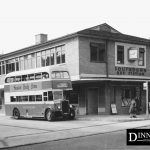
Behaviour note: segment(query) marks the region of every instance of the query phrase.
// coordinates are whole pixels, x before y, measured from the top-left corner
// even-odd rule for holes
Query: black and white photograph
[[[5,150],[150,150],[150,0],[0,0],[0,149]]]

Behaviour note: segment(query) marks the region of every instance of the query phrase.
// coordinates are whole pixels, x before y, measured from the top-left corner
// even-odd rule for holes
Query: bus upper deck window
[[[15,82],[15,77],[10,77],[9,79],[9,83]]]
[[[67,79],[68,77],[69,79],[69,75],[68,72],[64,71],[66,72],[63,72],[63,77]]]
[[[36,73],[35,76],[35,80],[38,80],[42,78],[41,73]]]
[[[35,79],[34,74],[29,74],[28,77],[29,80],[34,80]]]
[[[10,83],[10,78],[8,76],[5,80],[5,83]]]
[[[15,80],[16,82],[20,82],[21,80],[21,76],[16,76]]]
[[[22,75],[22,81],[27,81],[28,78],[27,75]]]
[[[43,72],[42,74],[42,78],[45,79],[49,78],[49,74],[47,72]]]

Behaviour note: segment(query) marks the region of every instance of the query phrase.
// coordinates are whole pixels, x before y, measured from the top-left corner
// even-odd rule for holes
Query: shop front
[[[112,80],[106,80],[105,78],[105,81],[84,81],[74,85],[73,88],[75,87],[76,88],[76,92],[75,92],[77,96],[73,96],[77,98],[76,104],[78,112],[77,114],[80,115],[102,115],[119,114],[117,115],[125,114],[129,114],[129,110],[130,104],[132,99],[135,99],[137,104],[137,114],[144,114],[146,111],[146,93],[144,89],[143,91],[143,86],[144,80],[140,81],[141,80],[136,81],[132,80],[120,80],[116,81]]]

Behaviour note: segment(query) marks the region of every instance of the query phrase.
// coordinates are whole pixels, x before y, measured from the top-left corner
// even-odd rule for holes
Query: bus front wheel
[[[45,117],[46,115],[46,120],[49,121],[53,121],[54,119],[54,113],[50,111],[52,110],[48,109],[46,112],[46,113]]]
[[[20,117],[20,113],[18,109],[16,107],[13,111],[13,118],[15,119],[19,119]]]

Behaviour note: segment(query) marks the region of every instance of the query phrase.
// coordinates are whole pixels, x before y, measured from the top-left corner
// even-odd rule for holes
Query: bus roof
[[[68,69],[66,67],[62,66],[54,66],[56,67],[52,66],[47,66],[49,67],[44,67],[31,69],[19,71],[12,72],[7,74],[6,77],[6,78],[9,77],[22,75],[35,73],[44,72],[48,72],[49,73],[53,71],[68,71]]]

